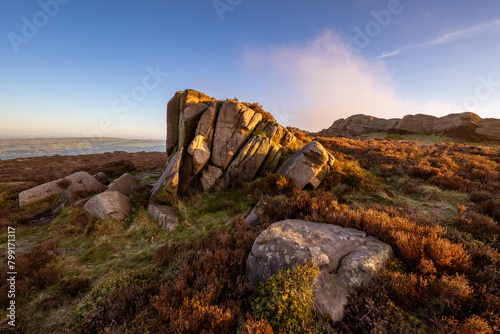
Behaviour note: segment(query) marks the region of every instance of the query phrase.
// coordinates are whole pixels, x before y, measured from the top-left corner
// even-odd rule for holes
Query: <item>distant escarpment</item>
[[[345,119],[340,119],[334,122],[332,126],[319,132],[318,135],[359,136],[365,134],[376,132],[385,132],[395,134],[418,134],[423,135],[436,134],[440,134],[459,139],[471,141],[500,141],[500,120],[491,118],[482,119],[480,116],[471,112],[463,112],[465,113],[452,114],[442,117],[438,117],[422,114],[412,115],[408,115],[402,118],[385,119],[361,114],[351,116]]]

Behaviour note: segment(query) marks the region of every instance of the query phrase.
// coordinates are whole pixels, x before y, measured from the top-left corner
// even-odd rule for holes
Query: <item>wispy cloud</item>
[[[258,81],[258,85],[262,90],[259,99],[269,111],[279,117],[281,122],[307,130],[316,131],[330,126],[333,121],[355,114],[368,114],[385,118],[398,117],[413,113],[444,114],[451,106],[440,101],[428,101],[422,102],[400,97],[391,76],[385,69],[383,62],[367,60],[360,55],[346,56],[343,37],[331,31],[325,31],[307,43],[290,45],[276,45],[262,48],[248,47],[243,54],[243,64],[250,75]],[[287,117],[281,117],[284,111]]]
[[[412,49],[417,49],[434,46],[440,45],[448,43],[459,40],[465,39],[492,34],[500,33],[500,19],[496,19],[486,23],[480,24],[445,34],[431,40],[421,43],[410,44],[393,50],[388,52],[385,52],[377,58],[385,58],[397,55],[405,51]]]

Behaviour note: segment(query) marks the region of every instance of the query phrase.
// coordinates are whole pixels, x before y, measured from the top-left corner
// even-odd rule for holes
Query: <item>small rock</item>
[[[119,178],[113,181],[108,187],[107,191],[117,191],[127,196],[139,192],[142,187],[140,183],[129,173],[125,173]]]
[[[209,165],[207,171],[203,172],[203,174],[200,180],[200,183],[204,191],[207,192],[212,189],[216,182],[222,175],[222,170],[218,168],[211,165]]]
[[[257,226],[261,224],[261,219],[260,221],[259,213],[263,211],[263,206],[267,203],[263,203],[259,202],[248,215],[245,219],[245,224],[248,226]]]
[[[100,219],[104,219],[108,217],[115,218],[113,219],[121,220],[132,214],[132,209],[131,204],[128,197],[119,192],[115,191],[107,191],[93,197],[84,205],[83,209],[88,212],[91,216],[96,217]]]
[[[148,211],[152,218],[156,219],[158,221],[159,225],[162,229],[166,229],[171,232],[179,225],[178,219],[175,213],[171,207],[166,205],[156,205],[150,204],[148,207]]]
[[[107,175],[103,172],[98,172],[97,174],[93,175],[99,182],[105,185],[109,184],[110,181]]]

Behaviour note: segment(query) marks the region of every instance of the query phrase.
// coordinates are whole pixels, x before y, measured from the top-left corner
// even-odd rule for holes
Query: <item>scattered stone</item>
[[[121,220],[132,214],[132,209],[131,204],[127,196],[117,191],[107,191],[93,197],[84,205],[83,209],[87,212],[92,216],[100,219],[104,219],[108,217],[118,220]]]
[[[127,196],[139,192],[142,188],[141,184],[129,173],[125,173],[119,178],[113,181],[108,187],[107,191],[117,191]]]
[[[391,247],[375,238],[357,230],[334,225],[314,223],[300,220],[285,220],[274,224],[260,234],[256,240],[247,261],[247,277],[256,287],[262,281],[270,278],[281,270],[291,268],[298,264],[313,261],[320,269],[320,273],[315,282],[315,295],[316,303],[321,313],[328,313],[335,322],[342,319],[349,294],[349,290],[362,284],[368,283],[393,255]]]
[[[248,226],[257,226],[261,224],[260,214],[263,212],[263,209],[266,203],[263,203],[259,202],[248,215],[245,219],[245,224]]]
[[[148,211],[152,218],[156,219],[158,221],[160,228],[165,229],[171,232],[179,225],[178,219],[175,213],[171,207],[166,205],[156,205],[150,204],[148,207]]]
[[[19,194],[19,199],[20,207],[24,207],[33,203],[41,201],[55,194],[61,194],[68,189],[72,195],[77,192],[96,192],[104,190],[105,187],[95,178],[86,172],[77,172],[67,177],[46,183],[24,191]]]

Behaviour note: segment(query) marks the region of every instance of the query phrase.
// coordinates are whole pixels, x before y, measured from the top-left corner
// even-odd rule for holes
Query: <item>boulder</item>
[[[87,212],[92,216],[100,219],[104,219],[110,217],[117,220],[121,220],[127,217],[132,213],[132,209],[131,204],[127,196],[117,191],[107,191],[93,197],[84,205],[83,209]]]
[[[177,197],[177,191],[179,184],[179,173],[180,167],[182,160],[182,154],[183,150],[181,147],[176,153],[169,157],[167,161],[167,165],[162,175],[153,188],[151,192],[150,202],[154,204],[163,204],[172,205],[176,201]]]
[[[406,134],[406,133],[411,134],[432,134],[433,132],[434,123],[437,119],[437,117],[428,115],[420,114],[415,115],[407,115],[398,123],[394,129],[399,133]]]
[[[320,132],[321,135],[332,134],[338,135],[347,134],[357,136],[364,134],[381,131],[384,132],[391,132],[401,119],[384,119],[362,114],[357,114],[351,116],[346,119],[340,119],[334,122],[331,127]]]
[[[478,124],[478,128],[476,130],[476,134],[488,140],[495,141],[500,141],[500,119],[487,118],[485,119],[481,119]]]
[[[311,261],[318,265],[320,272],[314,283],[316,304],[321,313],[328,313],[334,321],[342,320],[350,289],[369,282],[393,255],[391,247],[375,238],[357,230],[333,225],[315,223],[299,220],[285,220],[274,224],[260,234],[256,240],[247,261],[247,278],[256,286],[262,281],[268,279],[282,270],[291,268],[298,264]]]
[[[158,205],[150,204],[148,207],[148,211],[152,218],[156,219],[158,221],[160,228],[165,229],[171,232],[179,225],[178,219],[175,213],[172,208],[172,207],[164,205]]]
[[[135,193],[141,190],[142,186],[133,176],[128,173],[126,173],[119,178],[113,181],[108,187],[107,191],[117,191],[127,196]]]
[[[334,159],[329,152],[327,152],[321,144],[315,141],[311,141],[306,145],[297,153],[287,160],[279,170],[278,173],[288,177],[294,181],[298,189],[302,189],[303,188],[319,175],[323,178],[326,173],[320,173],[324,168],[328,170],[334,164]],[[316,183],[323,180],[319,179],[314,181],[313,188],[317,187]]]
[[[24,207],[30,204],[41,201],[55,194],[61,194],[68,189],[71,195],[77,192],[98,192],[104,190],[105,187],[94,177],[88,173],[83,171],[75,173],[64,178],[49,182],[24,191],[19,194],[19,202],[21,207]]]
[[[249,137],[251,133],[262,119],[262,115],[247,107],[242,104],[235,101],[230,100],[223,103],[217,118],[213,142],[211,162],[215,166],[225,170],[231,160],[240,148]]]
[[[432,133],[440,134],[444,134],[451,137],[461,138],[465,139],[474,140],[478,137],[475,132],[481,119],[478,115],[470,112],[466,112],[458,114],[450,114],[446,116],[438,118],[434,120],[433,125]]]

